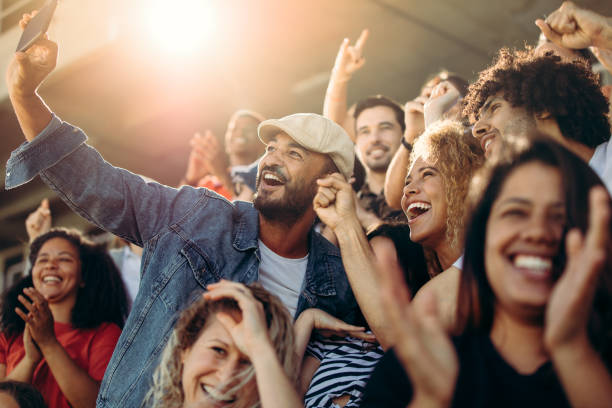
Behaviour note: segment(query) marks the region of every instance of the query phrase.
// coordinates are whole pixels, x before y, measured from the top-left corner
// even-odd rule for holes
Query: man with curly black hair
[[[464,113],[473,122],[473,134],[480,142],[488,157],[502,146],[502,142],[515,135],[545,134],[569,149],[591,164],[607,149],[610,138],[610,125],[607,115],[609,108],[608,101],[601,91],[597,77],[586,64],[578,60],[571,62],[563,61],[561,57],[554,55],[537,55],[531,50],[511,50],[503,48],[499,52],[493,64],[481,72],[477,81],[471,85],[465,100]],[[612,190],[612,180],[605,180],[608,187]],[[607,178],[600,171],[601,178]]]

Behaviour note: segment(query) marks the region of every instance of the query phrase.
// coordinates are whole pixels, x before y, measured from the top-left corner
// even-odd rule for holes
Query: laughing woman
[[[303,407],[293,384],[297,374],[297,362],[291,317],[279,299],[257,284],[247,286],[237,282],[222,281],[209,285],[204,296],[182,312],[162,356],[160,363],[154,374],[154,383],[147,395],[144,406],[156,408],[205,407],[266,408],[295,408]]]
[[[465,258],[459,298],[463,333],[451,341],[440,323],[434,298],[430,297],[423,309],[393,299],[385,305],[393,311],[396,343],[395,352],[385,356],[373,375],[366,391],[364,407],[465,407],[571,407],[607,407],[612,399],[612,247],[610,239],[612,232],[610,199],[601,181],[583,161],[562,147],[551,142],[536,141],[532,147],[493,169],[488,186],[475,208],[466,238]],[[402,299],[392,294],[402,285],[397,279],[387,279],[387,298]]]
[[[94,407],[100,382],[119,336],[127,313],[127,299],[121,278],[112,260],[106,253],[105,249],[85,240],[78,232],[64,229],[53,229],[34,240],[30,246],[31,273],[16,284],[3,298],[2,307],[0,343],[0,378],[30,383],[42,393],[49,408],[64,407]]]

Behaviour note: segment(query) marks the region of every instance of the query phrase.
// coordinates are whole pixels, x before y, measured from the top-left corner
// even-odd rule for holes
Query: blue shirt
[[[140,289],[105,374],[97,401],[97,407],[138,407],[149,387],[152,375],[180,312],[200,296],[207,284],[225,279],[247,283],[258,281],[260,257],[258,245],[258,213],[250,202],[231,202],[207,189],[184,186],[180,190],[152,182],[147,182],[137,175],[106,163],[97,151],[85,143],[87,137],[81,130],[61,121],[55,115],[47,128],[31,142],[26,142],[13,152],[7,163],[6,182],[7,189],[16,187],[39,175],[75,212],[100,227],[144,248],[142,259]],[[339,250],[316,232],[311,231],[309,238],[309,259],[298,302],[296,316],[307,308],[317,307],[352,323],[357,305],[343,268]]]

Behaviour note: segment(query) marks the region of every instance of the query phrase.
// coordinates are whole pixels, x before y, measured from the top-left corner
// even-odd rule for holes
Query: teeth
[[[537,256],[523,255],[517,255],[514,260],[514,265],[519,268],[521,268],[546,271],[552,269],[552,261],[550,258],[546,258]]]
[[[272,180],[281,183],[283,182],[280,178],[275,175],[271,173],[265,173],[264,175],[264,179],[267,180]]]
[[[222,394],[224,393],[221,393],[215,388],[211,386],[205,385],[207,384],[202,384],[202,388],[214,399],[220,401],[227,402],[231,402],[235,399],[234,398],[233,396],[228,396]]]
[[[488,150],[489,145],[493,142],[493,138],[491,138],[487,140],[484,145],[484,149],[485,151]]]
[[[45,283],[54,282],[61,282],[61,280],[59,277],[55,276],[47,276],[43,278],[43,282]]]
[[[417,217],[432,208],[430,204],[422,202],[415,202],[410,204],[406,211],[410,219],[413,219]],[[417,209],[421,210],[423,211],[414,211]]]
[[[410,211],[415,208],[419,208],[424,210],[428,210],[431,209],[431,205],[426,203],[420,202],[415,202],[411,204],[410,204],[408,208],[408,211]]]

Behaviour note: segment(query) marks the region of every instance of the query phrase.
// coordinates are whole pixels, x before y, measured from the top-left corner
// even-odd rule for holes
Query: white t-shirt
[[[612,193],[612,138],[607,142],[603,143],[597,147],[589,163],[593,170],[600,176],[611,195]]]
[[[120,269],[121,274],[131,302],[133,302],[138,292],[140,280],[140,275],[141,257],[131,251],[128,245],[123,247],[123,262]]]
[[[463,253],[453,264],[452,266],[460,270],[463,270]]]
[[[278,297],[287,308],[291,316],[295,316],[298,300],[306,270],[308,261],[308,255],[302,258],[297,259],[287,258],[280,256],[267,247],[261,240],[258,240],[261,257],[261,261],[259,271],[259,281],[263,287]]]

